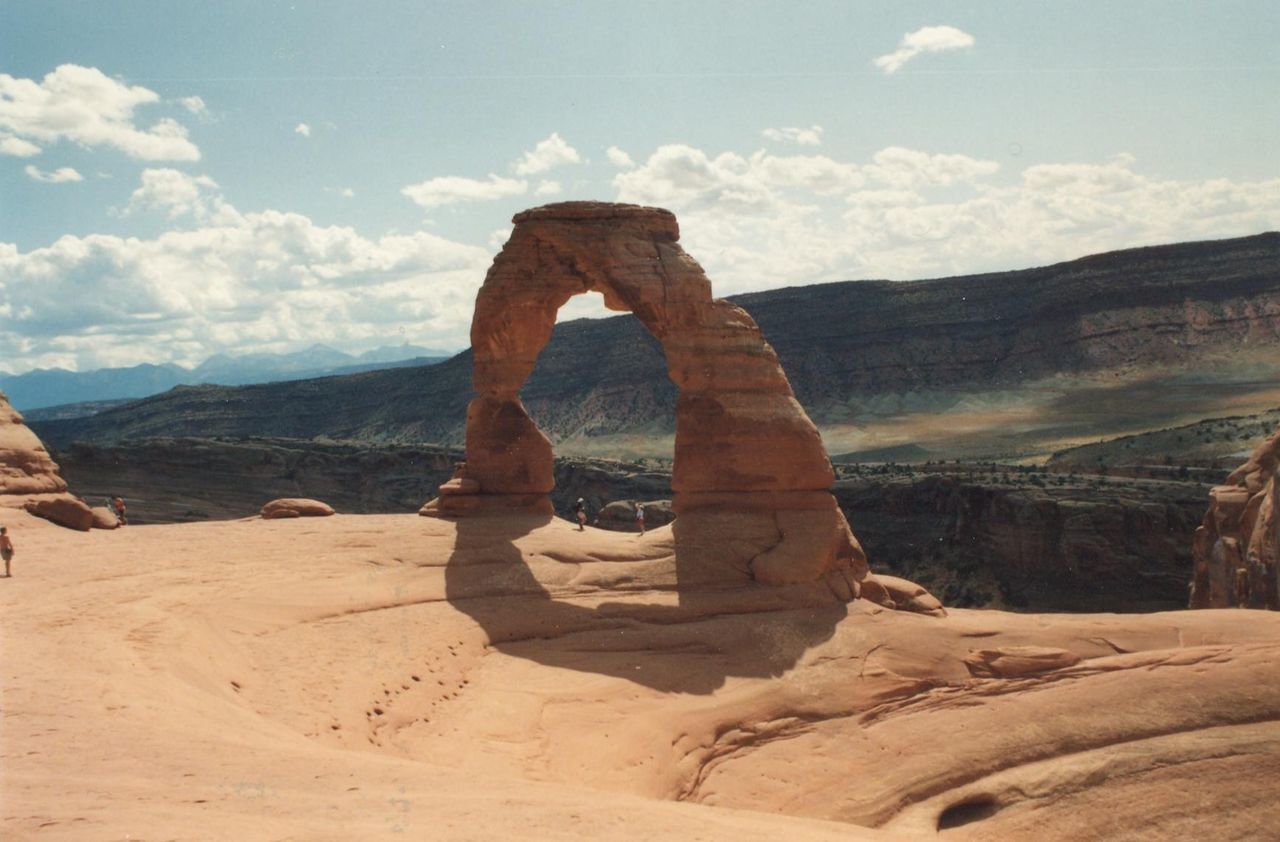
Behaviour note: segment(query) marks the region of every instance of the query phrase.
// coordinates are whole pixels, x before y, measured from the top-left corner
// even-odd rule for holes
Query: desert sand
[[[3,624],[3,836],[10,839],[442,838],[923,839],[937,836],[958,839],[1274,839],[1280,755],[1280,615],[1239,609],[1143,615],[1028,615],[958,610],[934,617],[839,600],[821,583],[783,587],[688,576],[676,563],[671,525],[641,536],[587,529],[537,516],[447,520],[400,515],[233,521],[79,533],[17,512],[5,517],[18,548],[13,579],[0,580]]]

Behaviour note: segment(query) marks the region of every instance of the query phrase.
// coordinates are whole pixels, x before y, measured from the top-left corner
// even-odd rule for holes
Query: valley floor
[[[1280,753],[1280,615],[1240,610],[1128,615],[1042,615],[956,610],[941,620],[836,600],[824,585],[769,589],[682,568],[669,527],[638,536],[528,519],[445,521],[400,514],[132,527],[80,534],[20,515],[5,515],[18,550],[12,579],[0,579],[0,805],[5,839],[445,838],[914,839],[1257,839],[1275,831]]]

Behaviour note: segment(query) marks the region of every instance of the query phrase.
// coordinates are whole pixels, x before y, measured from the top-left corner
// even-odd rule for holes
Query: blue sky
[[[662,205],[678,213],[686,249],[705,266],[718,294],[845,279],[929,277],[1040,265],[1113,248],[1280,229],[1280,4],[1269,2],[676,3],[570,2],[479,3],[55,2],[0,5],[0,371],[199,361],[216,352],[289,351],[321,341],[352,352],[403,341],[443,348],[465,347],[473,297],[517,210],[546,202],[588,198]],[[598,304],[584,299],[567,306],[563,317],[595,314]]]

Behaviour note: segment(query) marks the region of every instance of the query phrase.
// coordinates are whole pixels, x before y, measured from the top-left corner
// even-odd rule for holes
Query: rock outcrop
[[[1255,450],[1249,460],[1229,475],[1225,483],[1211,489],[1209,508],[1192,541],[1193,568],[1190,601],[1191,608],[1249,607],[1280,610],[1280,582],[1277,573],[1280,566],[1280,490],[1277,478],[1280,465],[1280,432],[1279,428]]]
[[[729,302],[712,297],[710,283],[700,266],[678,244],[678,225],[673,214],[662,209],[573,201],[518,213],[512,235],[495,260],[477,297],[471,332],[475,397],[467,411],[466,462],[423,513],[457,517],[492,510],[550,510],[548,494],[554,486],[552,444],[528,414],[518,395],[552,333],[558,310],[574,295],[597,291],[609,309],[633,313],[664,349],[669,378],[677,386],[675,458],[671,482],[685,555],[700,555],[715,545],[720,564],[745,569],[754,580],[777,585],[810,582],[836,572],[845,596],[869,573],[865,556],[830,492],[835,474],[817,430],[796,399],[776,355],[749,314]],[[743,517],[752,521],[754,541],[734,541],[744,534]],[[742,559],[726,559],[737,550]]]
[[[94,516],[87,505],[69,493],[55,463],[36,434],[27,427],[20,413],[13,409],[4,394],[0,392],[0,508],[19,508],[62,525],[79,530],[89,530]]]
[[[322,517],[335,515],[334,509],[326,503],[317,500],[304,498],[281,498],[269,502],[262,507],[260,514],[263,519],[286,519],[304,517]]]

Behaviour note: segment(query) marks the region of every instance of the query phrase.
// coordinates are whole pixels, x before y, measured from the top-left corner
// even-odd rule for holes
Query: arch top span
[[[511,236],[493,263],[478,294],[471,332],[476,397],[468,407],[465,472],[444,488],[433,513],[453,515],[510,508],[551,512],[547,495],[554,486],[551,444],[526,412],[518,393],[551,335],[558,309],[575,294],[601,292],[609,309],[633,313],[662,344],[671,380],[678,386],[673,505],[684,528],[750,512],[769,520],[778,540],[744,562],[756,579],[778,583],[810,581],[837,567],[866,573],[865,558],[828,490],[835,476],[817,430],[796,399],[775,353],[747,311],[712,296],[710,283],[699,264],[680,247],[677,218],[666,209],[593,202],[566,202],[530,209],[516,215]]]

